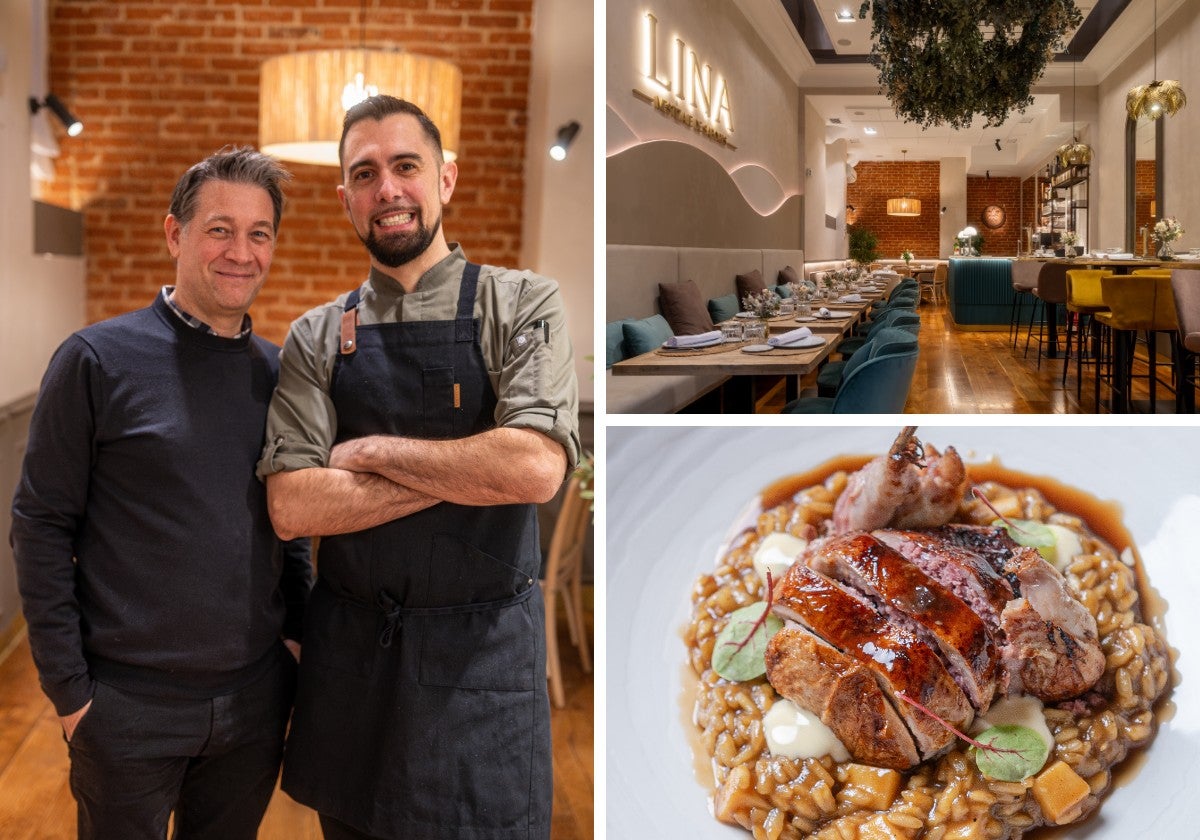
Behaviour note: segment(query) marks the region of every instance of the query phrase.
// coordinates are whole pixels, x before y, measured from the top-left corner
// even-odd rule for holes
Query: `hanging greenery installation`
[[[1030,92],[1068,30],[1081,24],[1082,17],[1073,0],[863,0],[858,16],[864,19],[869,11],[873,18],[871,63],[878,67],[880,86],[901,119],[927,127],[944,124],[960,129],[970,126],[976,114],[985,117],[987,126],[999,126],[1015,111],[1022,112],[1034,102]]]

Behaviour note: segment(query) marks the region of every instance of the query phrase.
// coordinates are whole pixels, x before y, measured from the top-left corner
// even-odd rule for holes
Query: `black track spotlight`
[[[1001,140],[997,139],[993,142],[995,142],[995,147],[998,152],[1002,152]]]
[[[64,103],[54,93],[46,94],[45,100],[40,101],[33,97],[29,97],[29,105],[32,114],[36,114],[42,107],[48,107],[62,123],[66,129],[69,136],[75,137],[83,132],[83,124],[78,118],[74,116]]]
[[[559,127],[557,132],[556,139],[549,152],[551,157],[556,161],[560,161],[564,160],[571,144],[578,133],[581,127],[579,122],[573,120]]]

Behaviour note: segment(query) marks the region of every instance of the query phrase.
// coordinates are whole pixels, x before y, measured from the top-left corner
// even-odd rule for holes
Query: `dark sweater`
[[[150,307],[84,328],[66,340],[50,361],[33,415],[21,479],[13,502],[12,542],[31,646],[43,688],[61,715],[75,712],[91,697],[94,679],[143,693],[183,697],[210,697],[234,691],[254,678],[285,630],[296,639],[311,572],[306,541],[282,547],[270,527],[264,487],[255,477],[269,403],[278,373],[278,347],[258,337],[224,338],[187,326],[158,297]]]

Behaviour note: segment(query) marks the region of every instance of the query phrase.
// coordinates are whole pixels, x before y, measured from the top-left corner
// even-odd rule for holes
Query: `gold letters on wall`
[[[641,22],[641,66],[638,73],[643,87],[632,91],[636,97],[651,104],[659,112],[725,147],[733,149],[729,136],[734,131],[731,98],[726,80],[708,64],[702,62],[697,55],[680,37],[675,36],[660,44],[658,20],[651,12],[645,12]]]

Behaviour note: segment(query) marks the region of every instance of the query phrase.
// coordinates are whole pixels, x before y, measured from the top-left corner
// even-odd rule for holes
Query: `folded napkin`
[[[812,331],[806,327],[802,327],[787,332],[770,337],[767,342],[770,345],[775,347],[792,344],[812,335]]]
[[[1121,252],[1117,253],[1111,253],[1106,256],[1110,259],[1123,260],[1127,259],[1131,259],[1135,256],[1131,253],[1125,252]]]
[[[832,317],[832,312],[828,308],[821,306],[816,314],[820,317],[827,318]]]
[[[670,347],[688,347],[713,342],[721,339],[722,335],[720,329],[694,335],[672,336],[666,341],[666,345]]]

